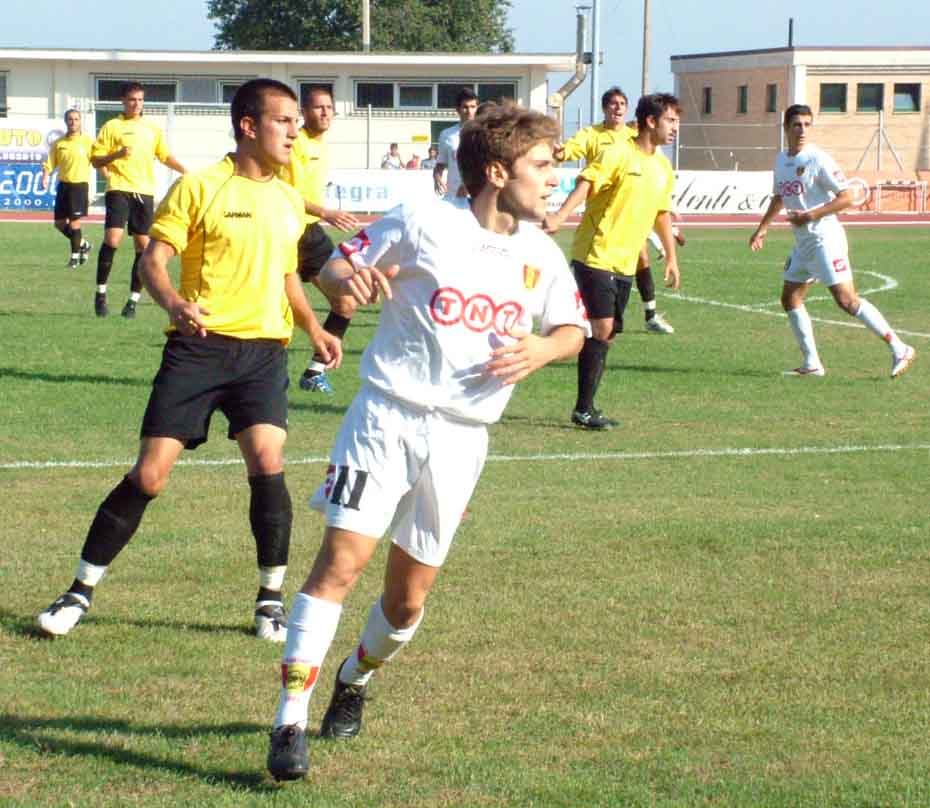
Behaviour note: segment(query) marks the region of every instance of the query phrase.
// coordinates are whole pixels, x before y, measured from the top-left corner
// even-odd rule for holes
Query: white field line
[[[713,458],[784,457],[809,455],[861,454],[865,453],[930,451],[930,444],[924,443],[903,444],[850,445],[842,446],[760,447],[709,448],[671,451],[641,452],[565,453],[518,455],[493,454],[488,456],[488,462],[542,462],[611,461],[624,462],[642,460]],[[105,468],[124,468],[132,465],[133,459],[121,460],[85,461],[72,460],[54,461],[21,461],[0,463],[0,471]],[[180,460],[176,465],[184,467],[219,467],[244,465],[240,457],[214,460]],[[328,457],[310,457],[286,459],[285,466],[314,465],[328,463]]]

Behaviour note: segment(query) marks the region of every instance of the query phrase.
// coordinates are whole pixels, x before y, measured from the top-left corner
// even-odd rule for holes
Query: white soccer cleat
[[[916,350],[910,346],[904,345],[904,351],[899,355],[894,355],[893,358],[891,374],[892,379],[898,378],[909,368],[916,356]]]
[[[268,641],[282,643],[286,641],[288,616],[282,605],[279,601],[257,601],[255,612],[255,627],[257,638]]]
[[[646,321],[645,325],[645,329],[650,332],[660,334],[674,334],[674,328],[666,321],[662,315],[657,314],[651,319]]]
[[[814,376],[821,377],[825,376],[825,370],[822,366],[814,367],[803,367],[803,366],[782,372],[784,377],[801,377]]]
[[[63,636],[70,632],[80,621],[89,608],[90,604],[86,598],[73,592],[66,592],[57,599],[37,616],[37,625],[43,633],[50,636]]]

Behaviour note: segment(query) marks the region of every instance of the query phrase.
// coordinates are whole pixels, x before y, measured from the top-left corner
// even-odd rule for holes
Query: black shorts
[[[634,277],[619,275],[610,271],[590,267],[574,259],[571,264],[578,288],[590,319],[614,318],[614,333],[621,333],[623,329],[623,317],[630,295]]]
[[[171,334],[164,348],[162,362],[154,381],[141,428],[141,437],[169,437],[178,439],[190,450],[206,442],[212,413],[219,409],[229,420],[228,438],[234,439],[239,432],[258,424],[269,424],[287,429],[288,386],[287,353],[284,344],[277,340],[261,339],[237,339],[210,333],[206,338]]]
[[[153,220],[154,210],[154,196],[123,191],[107,191],[105,195],[105,228],[114,228],[125,229],[128,223],[129,235],[148,235]]]
[[[319,223],[314,223],[307,226],[298,244],[298,274],[303,282],[309,282],[319,274],[323,266],[333,253],[334,245]]]
[[[59,220],[72,220],[86,216],[89,205],[89,183],[78,183],[58,182],[54,211],[54,219]]]

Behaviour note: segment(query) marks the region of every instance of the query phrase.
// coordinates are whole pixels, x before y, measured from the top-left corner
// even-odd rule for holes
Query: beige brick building
[[[863,171],[910,178],[930,170],[930,47],[898,48],[858,47],[786,47],[760,50],[672,56],[671,63],[676,92],[683,104],[683,126],[676,154],[680,169],[769,169],[782,142],[781,119],[784,110],[793,103],[809,104],[815,115],[814,138],[850,172]]]

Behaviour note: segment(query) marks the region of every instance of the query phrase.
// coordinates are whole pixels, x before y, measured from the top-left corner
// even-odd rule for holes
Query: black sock
[[[82,596],[88,600],[88,602],[92,601],[93,595],[94,587],[88,584],[82,582],[75,578],[68,590],[68,592]]]
[[[255,601],[274,601],[283,603],[283,598],[281,590],[274,590],[263,587],[260,587]]]
[[[83,240],[82,232],[81,228],[70,228],[70,234],[71,250],[73,254],[79,254]]]
[[[578,395],[575,410],[579,412],[586,412],[592,410],[594,405],[594,398],[605,368],[607,355],[610,346],[608,342],[592,338],[586,338],[578,359]]]
[[[147,505],[154,498],[142,492],[126,475],[101,504],[91,525],[81,553],[81,558],[91,564],[106,567],[112,562],[129,541],[137,529]]]
[[[636,270],[635,278],[636,285],[643,304],[646,304],[655,301],[655,286],[653,277],[650,266],[646,266]],[[647,322],[655,316],[655,311],[654,307],[645,307],[645,318]]]
[[[98,253],[97,272],[97,276],[96,281],[97,285],[106,285],[110,273],[112,268],[113,259],[117,249],[106,244],[102,244]]]
[[[292,503],[285,483],[284,472],[271,475],[258,475],[249,477],[251,492],[249,515],[251,527],[256,544],[258,567],[287,566],[292,520]]]
[[[70,225],[66,224],[63,228],[59,229],[59,231],[65,238],[70,240],[72,236],[73,231]]]
[[[323,329],[327,332],[341,339],[343,338],[352,320],[336,313],[331,311],[323,325]],[[315,351],[313,355],[313,361],[321,363],[325,361],[321,354]]]
[[[139,265],[142,254],[137,252],[132,265],[131,276],[131,286],[130,288],[132,293],[137,293],[141,292],[143,287]]]

